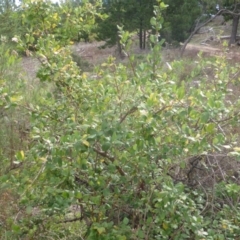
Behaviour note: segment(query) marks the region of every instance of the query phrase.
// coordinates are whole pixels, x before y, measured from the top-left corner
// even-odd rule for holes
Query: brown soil
[[[215,46],[210,46],[195,44],[189,43],[186,48],[185,51],[184,55],[192,57],[194,57],[200,52],[202,52],[204,56],[226,56],[226,57],[229,61],[233,61],[240,60],[240,49],[238,46],[234,46],[229,48],[224,48],[220,46],[214,47]]]
[[[189,43],[186,48],[187,51],[200,51],[214,54],[218,54],[219,53],[223,51],[219,48],[210,46],[203,45],[193,44]]]
[[[107,60],[108,56],[113,56],[119,62],[123,62],[126,58],[121,57],[118,52],[116,46],[103,48],[104,42],[96,42],[88,43],[80,42],[82,43],[75,44],[72,49],[73,49],[74,54],[78,55],[84,60],[95,66],[100,64]],[[28,80],[35,80],[36,78],[36,72],[40,65],[40,63],[36,58],[30,57],[23,57],[22,60],[22,67],[24,71],[26,74]],[[149,52],[149,49],[144,50],[140,50],[137,44],[134,44],[131,50],[131,52],[138,55],[141,54],[145,54]]]
[[[81,43],[74,45],[73,50],[76,54],[80,56],[85,60],[89,62],[93,65],[97,65],[102,63],[110,56],[114,57],[119,61],[124,61],[120,57],[117,52],[116,47],[102,49],[100,48],[103,44],[103,42],[95,42],[91,43]],[[228,60],[240,60],[240,48],[236,46],[229,48],[224,48],[220,46],[203,45],[191,43],[189,43],[185,49],[184,56],[195,58],[199,52],[203,52],[204,56],[227,55]],[[28,80],[32,81],[36,79],[36,72],[39,66],[40,66],[40,62],[36,59],[32,57],[22,57],[22,66]],[[164,48],[163,51],[163,57],[166,61],[173,60],[179,55],[179,49],[168,49]],[[140,50],[137,46],[133,46],[133,54],[147,54],[150,50]]]
[[[40,63],[36,58],[30,57],[23,57],[22,60],[22,67],[25,75],[28,81],[34,81],[36,78],[36,74],[38,67],[39,69]]]
[[[106,60],[110,55],[115,56],[117,56],[117,51],[116,47],[114,47],[108,48],[110,47],[102,48],[105,42],[98,42],[86,43],[80,42],[82,43],[75,44],[73,47],[73,51],[76,55],[77,54],[83,58],[83,59],[88,61],[92,63],[91,64],[95,65],[103,62],[103,60]]]

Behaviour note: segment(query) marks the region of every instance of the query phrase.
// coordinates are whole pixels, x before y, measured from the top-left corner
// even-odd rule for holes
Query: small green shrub
[[[91,71],[93,70],[93,66],[86,60],[82,59],[84,58],[75,53],[73,53],[72,56],[73,60],[82,71],[87,72]]]

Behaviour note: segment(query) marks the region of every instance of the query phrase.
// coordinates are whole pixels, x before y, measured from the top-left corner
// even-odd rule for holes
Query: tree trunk
[[[147,48],[146,47],[146,30],[144,29],[143,42],[143,49]]]
[[[143,46],[143,25],[142,27],[143,23],[142,25],[142,19],[140,19],[139,34],[139,46],[141,50]]]
[[[237,32],[239,21],[239,16],[234,15],[233,17],[232,30],[230,39],[229,43],[230,44],[228,45],[235,44],[236,40]]]
[[[120,57],[122,53],[122,45],[121,45],[119,36],[117,36],[117,50]]]

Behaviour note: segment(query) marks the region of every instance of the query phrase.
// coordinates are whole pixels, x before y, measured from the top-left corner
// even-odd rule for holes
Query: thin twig
[[[113,163],[115,160],[115,158],[111,156],[110,157],[107,153],[96,148],[93,148],[94,151],[103,157],[107,158],[108,159]],[[120,166],[117,165],[116,167],[121,176],[125,176],[126,175],[125,173]]]
[[[138,108],[135,106],[133,107],[129,110],[122,116],[121,116],[120,120],[120,124],[125,120],[127,116],[135,112],[135,110],[136,112]]]
[[[83,216],[75,218],[72,219],[68,219],[60,221],[57,222],[59,223],[63,223],[74,222],[83,220]]]
[[[172,107],[172,105],[168,105],[166,106],[165,106],[153,113],[154,116],[158,114],[166,109],[170,107]]]

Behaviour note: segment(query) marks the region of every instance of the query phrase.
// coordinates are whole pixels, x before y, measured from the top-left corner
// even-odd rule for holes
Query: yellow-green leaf
[[[88,141],[86,140],[82,140],[82,142],[85,146],[89,147],[90,145]]]
[[[97,227],[96,229],[100,235],[106,232],[106,229],[103,227]]]

